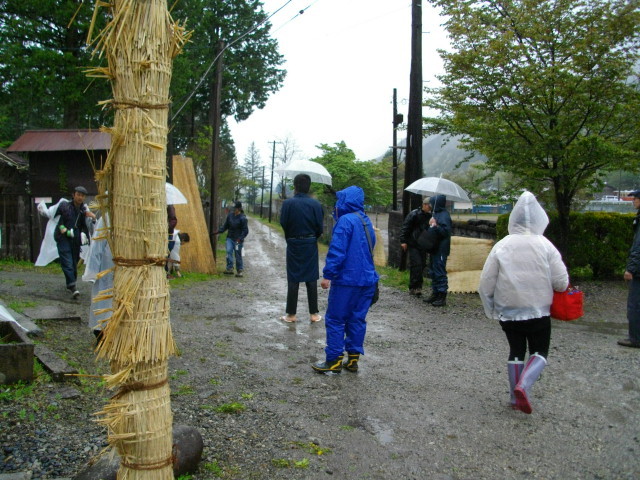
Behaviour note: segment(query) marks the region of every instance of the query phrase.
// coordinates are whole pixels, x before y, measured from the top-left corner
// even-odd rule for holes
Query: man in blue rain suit
[[[364,352],[363,345],[366,332],[366,316],[372,302],[379,276],[375,270],[372,253],[375,242],[375,234],[372,224],[364,212],[364,192],[360,187],[352,186],[338,192],[334,215],[336,222],[333,231],[331,243],[326,258],[321,286],[324,290],[330,287],[327,311],[325,317],[326,339],[326,360],[311,366],[317,373],[341,373],[345,350],[348,356],[344,366],[348,371],[357,372],[359,358]]]
[[[450,253],[452,222],[449,213],[446,209],[446,195],[433,195],[430,199],[430,203],[432,207],[432,216],[429,222],[430,228],[435,228],[438,233],[439,241],[438,245],[434,253],[430,257],[430,265],[432,280],[432,295],[424,301],[436,307],[445,306],[448,287],[448,280],[446,268],[447,257]]]

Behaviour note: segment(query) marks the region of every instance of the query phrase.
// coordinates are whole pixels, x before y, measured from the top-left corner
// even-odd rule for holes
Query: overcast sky
[[[251,143],[255,142],[262,164],[270,167],[273,141],[281,141],[287,138],[297,146],[299,160],[319,156],[318,143],[332,144],[342,141],[355,152],[357,160],[368,160],[382,155],[392,143],[392,104],[393,88],[398,90],[398,111],[407,117],[411,52],[411,0],[264,0],[265,11],[270,14],[286,4],[285,8],[271,18],[272,36],[278,40],[280,53],[285,57],[287,74],[283,87],[270,97],[265,108],[254,112],[248,120],[239,123],[229,120],[239,162],[243,164]],[[437,53],[436,48],[449,48],[442,24],[444,20],[424,1],[423,8],[423,79],[426,85],[435,86],[435,74],[442,74],[442,63]],[[397,139],[405,138],[401,131]]]

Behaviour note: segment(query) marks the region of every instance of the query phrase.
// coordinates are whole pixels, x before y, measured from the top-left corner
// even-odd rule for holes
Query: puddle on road
[[[365,417],[366,424],[365,426],[366,430],[373,434],[379,442],[383,445],[388,445],[394,441],[393,433],[393,429],[383,424],[381,420],[371,417]]]

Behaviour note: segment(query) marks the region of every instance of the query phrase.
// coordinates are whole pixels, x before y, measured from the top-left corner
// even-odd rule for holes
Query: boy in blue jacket
[[[375,242],[375,234],[372,224],[364,212],[364,192],[360,187],[352,186],[338,192],[334,215],[336,221],[323,273],[322,289],[330,288],[327,311],[325,317],[326,339],[326,360],[311,366],[317,373],[340,373],[343,367],[344,352],[348,357],[344,365],[347,370],[357,373],[359,357],[364,353],[363,345],[366,332],[366,316],[371,305],[379,277],[373,263],[372,253]]]

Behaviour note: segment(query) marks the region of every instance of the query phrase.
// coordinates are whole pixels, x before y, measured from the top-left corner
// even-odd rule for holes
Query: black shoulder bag
[[[364,230],[366,235],[372,260],[372,265],[374,261],[373,258],[373,247],[371,238],[365,222],[363,217],[361,216],[359,212],[355,212],[360,219],[363,225]],[[379,298],[379,285],[376,281],[375,287],[375,291],[372,300],[371,305],[375,304]]]

